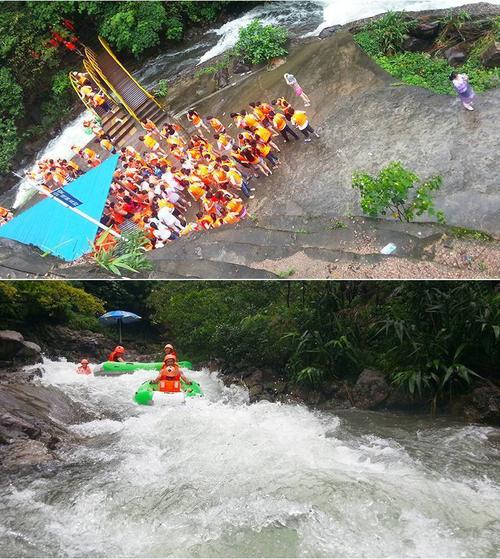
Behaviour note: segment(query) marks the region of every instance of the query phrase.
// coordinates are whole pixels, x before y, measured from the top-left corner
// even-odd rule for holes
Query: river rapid
[[[369,0],[322,0],[314,1],[286,0],[267,2],[252,9],[240,16],[219,27],[211,28],[193,42],[181,43],[178,48],[166,51],[144,62],[134,74],[145,86],[152,89],[162,79],[170,80],[182,71],[207,61],[233,47],[237,40],[239,29],[249,24],[253,19],[258,18],[265,24],[277,24],[285,27],[292,38],[318,35],[326,27],[338,24],[343,24],[391,10],[425,10],[458,6],[465,3],[472,4],[478,3],[482,0]],[[71,156],[71,144],[84,145],[89,141],[81,122],[89,116],[83,113],[64,128],[61,133],[38,152],[32,163],[16,172],[22,175],[27,168],[31,168],[36,160],[49,158],[62,158]],[[28,180],[20,180],[5,196],[3,204],[16,209],[23,206],[34,192]],[[500,4],[500,0],[488,0],[494,4]]]
[[[100,556],[319,557],[496,557],[500,550],[500,474],[498,469],[500,430],[418,417],[349,411],[330,413],[310,410],[301,405],[264,402],[250,404],[244,387],[225,387],[216,375],[205,371],[189,372],[202,386],[207,396],[176,407],[139,407],[131,399],[140,382],[152,376],[146,370],[115,378],[85,377],[75,374],[75,363],[45,361],[46,372],[40,382],[60,388],[85,411],[85,420],[69,427],[83,438],[81,444],[60,451],[63,462],[37,470],[13,472],[0,480],[0,536],[2,556]]]

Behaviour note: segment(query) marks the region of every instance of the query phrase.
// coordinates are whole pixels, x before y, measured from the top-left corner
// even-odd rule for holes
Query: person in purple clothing
[[[469,77],[465,74],[460,74],[453,72],[450,76],[450,81],[452,81],[454,87],[465,109],[472,111],[474,110],[473,101],[475,97],[475,93],[472,87],[469,82]]]

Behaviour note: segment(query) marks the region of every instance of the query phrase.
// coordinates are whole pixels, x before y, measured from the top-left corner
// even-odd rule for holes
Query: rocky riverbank
[[[68,427],[73,424],[98,419],[81,406],[77,405],[60,389],[40,384],[39,379],[44,374],[43,357],[54,359],[64,358],[72,362],[77,362],[85,356],[93,363],[102,362],[115,346],[115,342],[101,333],[73,330],[64,326],[46,326],[41,329],[30,327],[24,332],[30,332],[28,342],[20,332],[9,330],[0,330],[0,465],[7,469],[23,467],[41,466],[57,460],[64,445],[77,443],[79,439]],[[132,360],[152,361],[160,355],[143,353],[155,346],[149,344],[127,343],[127,356]]]
[[[53,359],[64,358],[74,363],[86,355],[93,363],[101,362],[114,346],[114,342],[102,334],[88,331],[75,331],[63,326],[44,327],[44,332],[32,330],[33,336],[28,342],[21,333],[10,330],[0,331],[0,465],[6,469],[40,466],[58,460],[64,446],[77,443],[79,439],[69,427],[83,421],[91,421],[99,418],[73,402],[61,389],[39,383],[43,372],[43,356]],[[314,408],[331,411],[353,408],[383,412],[428,415],[430,411],[429,399],[414,399],[390,385],[384,373],[367,368],[352,382],[327,381],[312,389],[296,385],[279,372],[268,369],[245,368],[229,363],[219,361],[205,364],[209,371],[216,374],[228,386],[234,384],[245,387],[248,391],[251,403],[261,400],[302,404]],[[485,383],[466,394],[455,397],[437,411],[441,415],[447,415],[468,422],[500,426],[500,389],[491,383]],[[127,343],[127,355],[131,360],[152,361],[160,358],[160,344],[140,344]]]
[[[355,381],[350,383],[330,380],[314,388],[303,387],[289,381],[283,374],[269,369],[244,368],[220,362],[211,362],[204,365],[211,371],[219,373],[219,377],[227,386],[236,385],[244,386],[249,391],[250,403],[263,400],[274,402],[292,402],[320,409],[332,411],[353,408],[383,412],[428,415],[431,409],[431,402],[429,398],[413,397],[391,385],[383,372],[368,368],[363,370]],[[484,385],[474,388],[470,393],[454,397],[438,409],[438,415],[447,415],[468,423],[481,423],[500,427],[500,388],[487,381]]]

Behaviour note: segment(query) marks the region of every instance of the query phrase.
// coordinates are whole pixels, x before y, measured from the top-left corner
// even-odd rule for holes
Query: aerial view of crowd
[[[227,125],[214,116],[203,117],[191,108],[185,115],[193,130],[191,135],[178,123],[166,124],[159,129],[150,119],[140,122],[145,132],[138,138],[144,147],[140,151],[131,145],[118,149],[101,126],[99,118],[85,121],[84,125],[103,149],[114,154],[119,152],[119,164],[115,172],[101,222],[118,233],[122,232],[124,227],[143,230],[149,241],[149,248],[158,248],[189,233],[236,223],[248,214],[244,201],[254,197],[250,182],[262,176],[269,176],[280,164],[276,137],[281,135],[285,143],[300,140],[299,131],[306,143],[319,136],[312,128],[304,111],[295,110],[283,96],[268,103],[259,101],[250,103],[248,109],[230,114],[231,121]],[[64,186],[84,173],[75,161],[49,159],[38,161],[36,169],[30,172],[30,177],[50,190]],[[72,146],[72,150],[91,168],[98,166],[102,159],[90,145],[86,147]],[[86,91],[81,94],[96,95],[94,91]],[[81,75],[82,88],[88,87]]]

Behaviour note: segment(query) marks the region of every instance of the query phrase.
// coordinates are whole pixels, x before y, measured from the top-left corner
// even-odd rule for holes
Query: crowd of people
[[[102,109],[99,112],[103,114],[112,110],[112,107],[104,93],[95,84],[90,78],[88,74],[84,72],[79,72],[73,71],[71,75],[73,79],[78,85],[78,89],[80,97],[96,110]]]
[[[103,223],[119,232],[123,224],[131,221],[144,231],[150,242],[150,248],[158,248],[188,233],[235,223],[247,215],[244,200],[253,197],[250,181],[261,176],[269,176],[280,163],[278,155],[280,149],[274,140],[280,133],[285,142],[300,138],[293,128],[302,133],[307,143],[317,133],[310,126],[306,112],[295,110],[283,96],[270,104],[258,102],[250,103],[249,110],[231,114],[231,122],[226,125],[215,116],[203,117],[193,110],[188,111],[187,118],[196,131],[190,137],[179,124],[166,124],[159,129],[151,120],[142,121],[144,132],[139,138],[145,148],[139,151],[130,145],[119,150],[120,167],[115,171],[109,197],[104,210]],[[90,167],[100,163],[93,150],[79,150]],[[98,137],[98,141],[109,143],[105,148],[112,152],[116,151],[110,139]],[[193,204],[192,218],[188,220],[187,216]],[[233,126],[236,133],[230,135],[229,128]]]
[[[305,142],[310,142],[313,136],[319,137],[310,124],[305,112],[293,108],[285,98],[281,97],[269,103],[253,102],[248,107],[230,115],[230,121],[226,124],[214,116],[201,117],[194,109],[187,112],[187,120],[195,130],[191,135],[177,123],[166,124],[159,129],[153,121],[147,119],[141,122],[144,132],[139,138],[145,148],[140,151],[131,145],[118,149],[102,127],[99,118],[84,121],[84,125],[95,138],[94,142],[110,153],[119,153],[119,163],[114,173],[109,196],[103,212],[102,223],[120,233],[125,223],[133,224],[144,232],[149,241],[148,248],[158,248],[191,232],[205,230],[236,223],[247,215],[245,200],[253,198],[252,180],[262,176],[269,176],[280,165],[279,152],[276,137],[281,135],[286,144],[292,139],[299,140],[301,133]],[[37,162],[35,169],[27,173],[30,178],[50,190],[64,186],[84,173],[77,163],[63,159],[45,159]],[[102,160],[98,153],[88,145],[84,148],[74,145],[71,149],[91,168],[98,166]],[[77,74],[83,88],[87,87],[84,74]],[[114,236],[109,242],[113,246]]]

